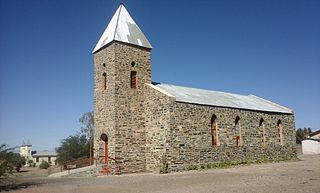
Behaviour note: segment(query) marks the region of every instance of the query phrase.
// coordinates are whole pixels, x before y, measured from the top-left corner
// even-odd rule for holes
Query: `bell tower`
[[[148,40],[135,22],[131,17],[122,3],[118,8],[98,42],[93,51],[94,59],[94,119],[95,123],[94,140],[94,156],[101,162],[107,162],[110,167],[116,167],[115,161],[121,168],[121,173],[127,173],[140,172],[145,170],[145,126],[146,122],[145,113],[145,100],[146,94],[145,89],[145,83],[151,83],[151,60],[150,56],[152,47]]]

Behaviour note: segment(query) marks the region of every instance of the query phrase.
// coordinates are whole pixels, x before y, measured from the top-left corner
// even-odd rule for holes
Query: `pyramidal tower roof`
[[[114,40],[139,46],[152,49],[151,45],[143,33],[127,11],[123,4],[120,4],[119,8],[117,10],[113,16],[107,27],[96,45],[93,51],[94,54],[96,52],[106,45]]]

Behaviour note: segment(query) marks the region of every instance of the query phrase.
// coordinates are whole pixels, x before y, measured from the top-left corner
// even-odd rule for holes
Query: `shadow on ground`
[[[0,184],[0,192],[5,191],[9,191],[23,189],[27,188],[31,186],[34,186],[43,184],[43,183],[27,182],[25,183],[19,183],[5,184],[7,185]]]

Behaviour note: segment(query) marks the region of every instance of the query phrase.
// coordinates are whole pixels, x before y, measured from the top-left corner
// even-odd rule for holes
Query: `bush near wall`
[[[50,165],[47,161],[42,161],[40,165],[39,166],[40,169],[47,169],[51,166]]]

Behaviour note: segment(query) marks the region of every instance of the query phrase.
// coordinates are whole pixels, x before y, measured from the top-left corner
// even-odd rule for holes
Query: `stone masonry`
[[[295,151],[295,140],[294,117],[292,114],[287,114],[263,112],[210,106],[206,106],[186,103],[176,102],[174,98],[166,95],[148,85],[150,90],[148,97],[147,105],[149,113],[146,135],[147,140],[146,149],[146,169],[152,171],[157,171],[162,157],[166,157],[169,165],[169,171],[179,171],[184,170],[190,165],[198,165],[217,162],[236,161],[274,160],[292,158],[296,156]],[[219,146],[213,147],[211,141],[211,116],[214,114],[217,118]],[[234,123],[237,116],[240,116],[242,143],[240,147],[236,147],[235,140]],[[262,117],[265,121],[265,137],[266,141],[264,146],[260,145],[259,122]],[[277,123],[281,119],[283,132],[283,145],[279,144],[278,139],[278,132]]]
[[[94,111],[95,123],[95,146],[94,153],[95,157],[104,157],[104,142],[99,138],[103,132],[108,135],[108,156],[122,162],[122,172],[140,172],[145,170],[145,121],[146,113],[144,103],[146,96],[145,87],[144,83],[151,83],[150,54],[150,50],[135,46],[131,46],[120,42],[114,42],[95,54],[95,107]],[[137,89],[130,88],[130,71],[137,71]],[[106,90],[104,87],[103,73],[106,73],[107,81]],[[135,65],[133,66],[133,61]]]

